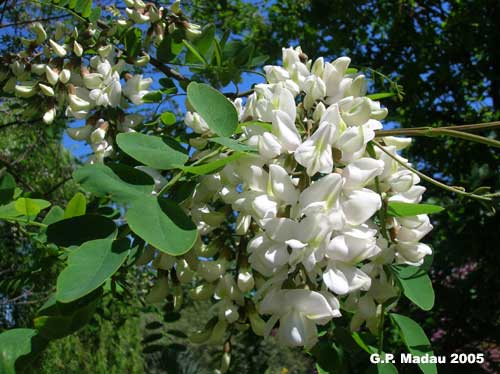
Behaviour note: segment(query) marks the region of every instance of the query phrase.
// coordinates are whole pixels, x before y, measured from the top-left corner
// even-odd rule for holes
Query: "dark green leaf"
[[[11,174],[7,173],[4,174],[4,175],[0,177],[0,205],[5,204],[11,201],[13,198],[16,185],[15,180]]]
[[[438,213],[444,210],[444,208],[435,205],[427,204],[416,204],[400,202],[393,201],[389,201],[387,209],[387,214],[391,216],[398,217],[413,216],[421,214],[427,214]]]
[[[416,322],[409,318],[395,313],[390,313],[391,317],[398,327],[402,338],[410,353],[415,356],[434,355],[428,339],[421,327]],[[424,374],[437,374],[437,369],[436,364],[426,363],[421,363],[419,366]]]
[[[50,225],[63,219],[64,219],[64,210],[60,207],[56,205],[51,208],[45,217],[42,222],[43,224]]]
[[[89,214],[61,220],[49,225],[47,229],[47,240],[60,246],[67,247],[75,245],[79,246],[88,241],[113,237],[116,235],[116,225],[112,220],[106,217],[98,215]]]
[[[227,98],[218,91],[208,85],[200,83],[193,82],[188,85],[187,92],[188,98],[190,103],[193,107],[206,122],[209,128],[218,135],[227,137],[233,134],[238,124],[238,116],[235,108]]]
[[[159,91],[151,91],[142,97],[142,101],[145,103],[157,103],[161,101],[162,99],[162,93]]]
[[[76,182],[81,184],[84,189],[100,197],[110,196],[114,201],[121,202],[129,202],[139,196],[152,193],[154,183],[151,178],[147,177],[140,181],[126,181],[118,176],[110,167],[100,164],[88,164],[76,170],[73,175]],[[136,169],[133,174],[145,174]],[[151,183],[146,183],[147,180]]]
[[[152,196],[144,196],[133,201],[126,214],[127,221],[132,231],[144,240],[161,251],[174,256],[181,255],[185,253],[191,249],[197,237],[197,230],[195,226],[179,206],[170,200],[158,200]]]
[[[127,238],[115,241],[111,239],[100,239],[84,243],[83,245],[69,254],[68,261],[68,265],[60,274],[57,280],[57,289],[56,293],[57,301],[64,303],[68,303],[78,299],[90,293],[99,287],[118,270],[127,257],[130,244]]]
[[[124,44],[126,49],[127,55],[131,57],[135,57],[141,49],[142,37],[142,33],[140,29],[134,27],[127,30],[125,34]]]
[[[426,272],[419,267],[404,265],[393,265],[392,268],[396,277],[399,281],[402,287],[405,296],[422,309],[424,310],[428,310],[432,309],[435,300],[435,296],[431,281]]]
[[[159,137],[132,132],[119,134],[116,139],[119,146],[125,153],[147,166],[162,170],[172,169],[184,164],[188,160],[188,156],[184,153],[178,151],[168,145]]]

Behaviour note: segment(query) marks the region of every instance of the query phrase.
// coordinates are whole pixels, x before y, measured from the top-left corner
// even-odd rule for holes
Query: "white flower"
[[[207,124],[203,118],[197,113],[188,111],[186,114],[184,121],[186,125],[193,129],[194,132],[199,134],[203,134],[209,132],[210,130]]]
[[[371,279],[368,275],[358,268],[352,265],[345,264],[338,261],[329,261],[328,265],[323,275],[323,280],[326,286],[333,292],[339,295],[344,295],[359,290],[367,291],[370,287],[371,283]]]
[[[291,346],[304,346],[310,349],[318,340],[316,324],[322,325],[328,322],[331,318],[340,316],[340,311],[334,309],[323,295],[317,292],[301,289],[292,289],[290,290],[273,290],[268,293],[260,305],[260,312],[264,314],[273,314],[268,323],[268,331],[278,319],[280,324],[277,337],[281,342]]]
[[[142,97],[148,93],[149,88],[152,83],[152,79],[150,78],[142,79],[142,75],[135,75],[126,82],[126,85],[123,90],[123,94],[127,97],[136,105],[142,104]]]

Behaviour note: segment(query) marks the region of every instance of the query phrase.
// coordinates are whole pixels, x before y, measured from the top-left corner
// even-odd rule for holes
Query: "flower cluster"
[[[142,98],[147,92],[153,80],[126,72],[127,64],[116,48],[110,44],[97,44],[90,36],[95,35],[96,30],[89,26],[84,35],[79,35],[78,29],[69,30],[62,24],[58,24],[53,39],[49,39],[41,23],[35,23],[30,27],[35,39],[23,39],[26,50],[13,57],[8,70],[0,73],[0,80],[4,82],[2,87],[3,91],[24,99],[31,99],[33,110],[43,112],[43,122],[51,124],[58,113],[64,113],[64,117],[85,120],[85,126],[67,129],[69,136],[76,140],[86,140],[92,147],[95,152],[91,161],[98,162],[112,152],[111,137],[106,135],[110,125],[108,117],[112,118],[118,132],[128,131],[143,120],[142,116],[136,114],[126,115],[121,108],[127,108],[129,104],[138,105],[142,103]],[[87,49],[94,49],[97,53],[89,54],[90,58],[85,55]]]
[[[283,49],[283,66],[265,66],[267,83],[255,85],[254,92],[244,100],[235,101],[243,131],[237,140],[257,149],[255,154],[249,154],[227,165],[218,173],[203,177],[189,202],[189,209],[202,237],[189,259],[179,258],[176,265],[177,273],[190,274],[184,281],[202,280],[193,291],[196,298],[213,298],[217,300],[219,331],[222,325],[248,321],[257,334],[266,334],[276,326],[279,340],[293,346],[313,346],[318,338],[317,327],[347,312],[352,313],[351,328],[356,329],[365,324],[371,331],[376,332],[382,304],[400,294],[388,267],[392,262],[419,266],[432,249],[419,241],[432,229],[428,216],[391,217],[385,214],[387,204],[392,201],[418,203],[425,189],[417,185],[420,178],[396,161],[408,162],[396,153],[411,143],[407,138],[382,137],[378,140],[392,157],[370,144],[388,111],[366,96],[366,77],[349,68],[350,58],[342,57],[330,63],[319,57],[314,63],[298,48]],[[208,126],[198,114],[189,112],[184,122],[203,138],[210,135]],[[238,217],[230,228],[238,239],[232,244],[220,236],[221,228],[228,225],[228,217]],[[194,139],[193,144],[202,148],[205,143]]]

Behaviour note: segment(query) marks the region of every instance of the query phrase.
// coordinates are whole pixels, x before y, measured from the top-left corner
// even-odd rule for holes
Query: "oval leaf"
[[[131,157],[147,166],[162,170],[172,169],[184,164],[188,159],[188,155],[173,148],[168,145],[159,137],[137,133],[122,133],[117,136],[117,143],[121,149]]]
[[[15,201],[14,207],[17,211],[23,215],[30,217],[36,217],[40,211],[50,206],[52,204],[45,200],[40,199],[20,198]]]
[[[400,334],[410,353],[415,356],[422,356],[427,355],[432,356],[433,352],[428,339],[421,327],[416,322],[409,318],[399,314],[391,313],[391,317],[399,328]],[[436,364],[426,363],[420,363],[419,366],[424,374],[437,374],[437,369]]]
[[[206,122],[209,128],[215,133],[221,136],[229,136],[233,134],[238,124],[238,116],[235,108],[227,98],[218,91],[208,85],[200,83],[193,82],[188,85],[187,92],[188,100],[193,107]]]
[[[435,205],[427,204],[416,204],[400,202],[393,201],[389,201],[387,209],[387,214],[391,216],[398,217],[413,216],[421,214],[427,214],[438,213],[444,210],[444,208]]]
[[[18,328],[9,330],[0,334],[0,373],[5,374],[16,374],[15,366],[16,360],[20,357],[30,354],[32,349],[31,339],[37,334],[35,329]]]
[[[59,246],[67,247],[75,245],[79,246],[88,241],[99,239],[104,239],[116,235],[116,225],[111,219],[104,216],[89,214],[87,215],[74,217],[58,221],[49,225],[47,229],[47,240]]]
[[[197,231],[196,227],[177,204],[169,200],[158,200],[152,196],[145,196],[133,202],[126,213],[126,219],[132,231],[144,240],[161,251],[174,256],[181,255],[185,253],[191,249],[197,237]]]
[[[404,265],[394,265],[392,268],[396,277],[399,281],[402,287],[404,295],[423,310],[430,310],[434,306],[435,296],[431,281],[429,277],[425,271],[419,267]]]
[[[66,208],[64,212],[64,218],[69,218],[84,215],[86,212],[86,199],[84,195],[80,192],[77,192],[73,197],[68,203]]]
[[[14,195],[16,185],[15,180],[11,174],[7,173],[4,174],[4,175],[0,177],[0,205],[5,204],[11,201]]]
[[[100,164],[89,164],[78,169],[74,172],[73,176],[76,181],[81,184],[83,188],[99,197],[103,197],[110,196],[114,201],[121,202],[128,202],[136,198],[145,194],[150,194],[153,190],[154,181],[144,173],[136,169],[130,168],[120,165],[120,169],[132,169],[130,173],[133,177],[136,173],[147,177],[139,181],[136,177],[125,180],[125,177],[120,178],[110,167]],[[123,170],[119,172],[122,174]]]
[[[125,239],[114,241],[111,239],[100,239],[84,243],[81,247],[70,253],[68,259],[68,266],[60,274],[57,280],[57,288],[56,295],[57,301],[64,303],[68,303],[78,299],[90,293],[99,287],[118,270],[127,257],[129,248],[129,241]]]

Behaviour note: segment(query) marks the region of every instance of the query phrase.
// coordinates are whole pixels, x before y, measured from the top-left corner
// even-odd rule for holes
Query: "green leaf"
[[[45,200],[40,199],[20,198],[16,200],[14,205],[16,210],[23,215],[30,217],[36,217],[40,211],[50,206],[52,204]]]
[[[174,256],[181,255],[189,251],[195,243],[197,236],[197,231],[196,227],[179,206],[170,200],[165,199],[159,200],[152,196],[145,196],[141,198],[133,201],[126,214],[127,221],[132,231],[144,240],[161,251]]]
[[[103,293],[93,293],[81,299],[66,304],[57,302],[55,294],[52,294],[48,301],[41,308],[34,319],[34,325],[37,330],[39,335],[47,339],[58,339],[66,336],[72,334],[87,324],[91,319],[97,307],[98,297]]]
[[[142,102],[145,103],[157,103],[161,101],[162,99],[162,93],[159,91],[151,91],[142,97]]]
[[[171,112],[165,112],[160,115],[160,119],[163,124],[167,126],[170,126],[176,123],[176,119],[175,115]]]
[[[227,98],[218,91],[206,84],[191,82],[187,89],[188,100],[193,107],[206,122],[209,128],[218,135],[227,137],[233,134],[238,124],[238,116],[235,108]]]
[[[379,93],[367,95],[367,97],[371,99],[372,100],[378,100],[391,97],[396,96],[396,93],[392,92],[382,92],[384,93]]]
[[[240,152],[236,152],[227,157],[203,164],[194,166],[187,166],[181,167],[182,170],[189,173],[200,175],[208,174],[214,172],[218,170],[227,164],[240,158],[246,154]]]
[[[81,192],[77,192],[73,197],[68,203],[66,208],[64,212],[64,218],[69,218],[84,215],[86,212],[86,203],[87,205],[86,197]]]
[[[99,287],[118,270],[127,257],[130,245],[128,239],[122,239],[115,241],[111,239],[100,239],[84,243],[83,245],[69,254],[68,261],[68,265],[60,274],[57,280],[57,288],[56,295],[57,301],[64,303],[68,303],[78,299],[90,293]]]
[[[184,39],[182,42],[188,49],[192,56],[196,57],[196,59],[200,61],[203,65],[207,65],[208,64],[206,60],[200,53],[196,48],[196,47],[192,45],[189,41]]]
[[[78,216],[65,219],[56,222],[49,225],[47,229],[47,240],[59,246],[67,247],[72,246],[78,246],[88,241],[113,237],[116,235],[116,225],[111,219],[100,215],[88,214],[86,215]]]
[[[380,374],[398,374],[398,371],[396,367],[391,363],[387,362],[388,363],[377,363],[377,373]],[[381,357],[383,357],[382,354]]]
[[[438,213],[444,210],[444,208],[435,205],[427,204],[416,204],[400,202],[393,201],[389,201],[387,209],[387,214],[391,216],[398,217],[413,216],[421,214],[427,214]]]
[[[18,358],[30,354],[32,351],[32,338],[36,336],[36,330],[24,328],[16,328],[3,332],[0,336],[0,373],[5,374],[16,374],[15,365]]]
[[[83,188],[99,197],[103,197],[110,196],[114,201],[121,202],[128,202],[144,194],[152,194],[154,182],[150,177],[140,181],[134,180],[125,181],[122,175],[122,179],[109,167],[101,164],[88,164],[76,170],[73,175],[76,182],[81,184]],[[141,174],[146,175],[138,170],[134,169],[134,175]]]
[[[142,37],[142,33],[140,29],[134,27],[127,30],[125,34],[124,43],[126,51],[128,56],[133,57],[137,55],[141,49]]]
[[[42,223],[46,225],[50,225],[56,222],[60,221],[64,219],[64,211],[60,206],[54,205],[56,206],[52,206],[52,207],[46,215],[42,222]]]
[[[258,150],[255,148],[239,142],[236,140],[230,138],[224,137],[216,137],[214,138],[209,138],[208,140],[215,143],[222,145],[230,149],[232,149],[236,151],[245,152],[255,152]]]
[[[7,219],[19,217],[22,215],[15,207],[15,202],[8,203],[10,204],[0,206],[0,219]]]
[[[162,170],[172,169],[184,164],[188,159],[188,155],[171,147],[162,140],[162,138],[150,135],[147,135],[135,132],[119,134],[116,139],[118,145],[123,151],[133,158],[147,166]]]
[[[391,313],[390,316],[399,328],[400,334],[410,353],[415,356],[434,355],[428,339],[421,327],[413,320],[405,316],[394,313]],[[426,363],[418,364],[424,374],[437,374],[437,369],[436,364]]]
[[[392,268],[395,275],[402,287],[404,295],[423,310],[428,310],[432,309],[435,300],[435,296],[431,281],[426,272],[419,267],[404,265],[393,265]]]
[[[0,177],[0,205],[5,204],[9,202],[13,199],[16,186],[15,180],[13,176],[9,173],[5,173],[4,175]]]

